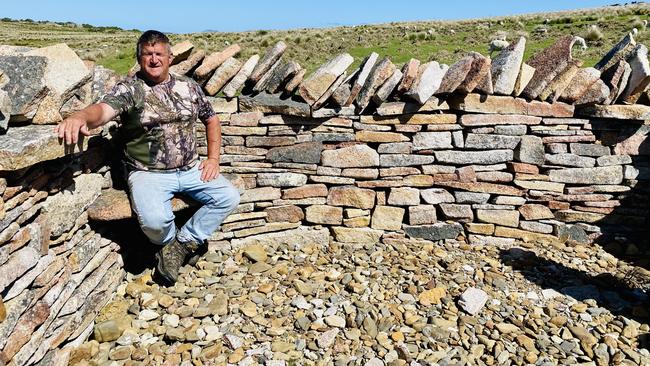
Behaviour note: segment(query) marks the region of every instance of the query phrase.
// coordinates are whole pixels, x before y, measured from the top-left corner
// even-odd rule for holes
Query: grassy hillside
[[[574,56],[585,61],[584,66],[593,66],[607,50],[635,26],[640,32],[636,37],[637,41],[647,44],[650,37],[650,30],[645,29],[643,22],[650,14],[650,3],[624,5],[562,12],[457,21],[424,21],[341,27],[322,29],[298,29],[283,31],[272,31],[262,30],[247,32],[228,33],[212,32],[170,35],[174,42],[187,39],[210,52],[220,50],[230,44],[237,43],[242,47],[241,59],[256,53],[263,53],[266,48],[281,40],[287,43],[286,57],[294,60],[311,71],[336,54],[346,51],[355,57],[355,65],[372,51],[391,58],[395,63],[400,64],[412,57],[425,61],[434,60],[450,64],[462,57],[467,51],[476,51],[487,55],[489,40],[502,37],[509,41],[523,35],[528,39],[526,57],[548,46],[560,37],[569,34],[581,36],[587,39],[589,47],[586,51],[575,49]],[[134,45],[139,34],[136,30],[128,31],[110,27],[26,21],[11,21],[6,18],[0,21],[0,44],[36,46],[65,42],[78,52],[81,57],[96,60],[100,64],[125,74],[134,62]]]

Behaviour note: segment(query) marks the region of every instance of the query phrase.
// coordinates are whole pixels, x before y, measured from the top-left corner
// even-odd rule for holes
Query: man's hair
[[[136,48],[136,59],[139,60],[141,55],[142,47],[144,45],[152,45],[157,43],[166,44],[169,52],[171,53],[171,47],[169,38],[163,33],[159,31],[153,30],[147,30],[139,37]]]

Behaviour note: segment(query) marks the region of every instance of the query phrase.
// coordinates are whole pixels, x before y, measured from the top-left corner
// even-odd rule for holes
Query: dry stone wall
[[[372,52],[356,70],[347,71],[353,61],[350,55],[340,54],[309,75],[297,63],[281,58],[286,46],[282,41],[263,54],[238,61],[239,45],[208,55],[185,42],[174,46],[173,72],[194,77],[205,89],[222,122],[221,171],[241,190],[241,204],[209,242],[238,248],[252,244],[298,246],[315,243],[325,246],[332,241],[373,245],[383,237],[408,237],[482,245],[511,246],[517,242],[562,241],[607,243],[630,235],[647,236],[648,148],[645,144],[649,115],[647,88],[650,78],[647,50],[628,35],[592,69],[570,56],[575,37],[566,37],[524,63],[525,38],[518,39],[493,59],[472,52],[451,66],[411,59],[401,68]],[[110,164],[117,151],[112,138],[115,122],[74,148],[61,146],[50,126],[95,99],[115,84],[117,77],[107,70],[80,61],[64,44],[36,50],[9,46],[0,51],[0,71],[7,81],[0,90],[0,364],[67,364],[70,350],[91,335],[106,340],[119,338],[119,324],[94,324],[95,316],[120,285],[125,271],[118,243],[110,240],[111,222],[132,217],[126,193],[119,189],[119,171]],[[198,122],[199,152],[206,154],[205,132]],[[174,210],[191,209],[192,201],[174,198]],[[29,69],[27,80],[17,71]]]

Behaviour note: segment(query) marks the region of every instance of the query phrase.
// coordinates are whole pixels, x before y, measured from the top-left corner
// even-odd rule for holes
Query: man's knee
[[[144,213],[138,213],[140,225],[144,233],[154,242],[161,244],[165,239],[166,235],[173,226],[173,218],[160,212],[146,212]]]
[[[230,188],[226,190],[223,198],[224,206],[226,206],[230,212],[234,211],[238,206],[240,202],[240,195],[239,190],[232,186]]]

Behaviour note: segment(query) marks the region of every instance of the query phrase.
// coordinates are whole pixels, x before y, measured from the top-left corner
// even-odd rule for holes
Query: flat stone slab
[[[195,70],[194,75],[199,81],[204,81],[208,79],[213,71],[228,59],[235,56],[239,53],[241,49],[239,45],[234,44],[221,51],[215,52],[205,57],[203,61],[199,67]]]
[[[605,166],[607,167],[583,168],[569,168],[556,170],[552,170],[548,173],[550,181],[555,182],[575,184],[620,184],[623,180],[623,168],[620,166]]]
[[[365,84],[366,81],[372,70],[377,62],[379,55],[373,52],[369,55],[362,61],[360,69],[356,75],[350,88],[350,92],[347,99],[342,105],[347,106],[351,105],[352,103],[357,97],[359,93]]]
[[[204,88],[208,95],[212,96],[218,93],[238,72],[242,66],[242,63],[238,60],[232,57],[231,57],[226,60],[219,66],[211,77],[207,82]]]
[[[356,99],[356,103],[359,111],[363,111],[368,105],[373,96],[383,83],[387,81],[396,69],[395,65],[386,57],[378,62],[371,71],[363,87],[360,91]]]
[[[101,194],[88,209],[88,219],[98,221],[109,221],[132,218],[133,215],[128,195],[125,191],[112,189],[103,189]],[[182,210],[192,206],[196,206],[198,204],[189,198],[180,196],[172,198],[172,209],[174,212]]]
[[[616,63],[621,60],[625,60],[633,51],[636,46],[636,43],[632,35],[629,33],[624,37],[594,66],[597,70],[603,71],[607,69]]]
[[[8,130],[7,134],[0,136],[0,171],[5,170],[9,171],[16,170],[33,165],[37,163],[62,157],[69,153],[82,151],[86,149],[88,138],[84,138],[82,145],[66,148],[59,140],[55,134],[52,126],[42,125],[30,125],[23,127],[13,127]]]
[[[410,226],[404,226],[404,231],[409,237],[426,239],[436,241],[434,240],[454,239],[463,232],[462,224],[457,223],[437,223],[432,225]]]
[[[256,83],[261,79],[280,58],[286,49],[286,44],[282,41],[280,41],[272,47],[267,50],[261,60],[257,63],[250,76],[250,80]]]
[[[583,96],[594,83],[600,79],[600,71],[594,68],[584,68],[577,71],[570,83],[562,93],[559,100],[569,103],[574,103]]]
[[[299,87],[298,91],[300,95],[308,104],[312,105],[323,96],[334,83],[346,70],[350,66],[354,60],[352,56],[346,53],[338,55],[318,68],[314,73],[304,80]]]
[[[620,97],[621,101],[627,104],[634,104],[638,100],[642,93],[650,83],[650,64],[648,60],[648,49],[645,45],[639,44],[634,50],[627,60],[631,68],[630,76],[626,87]]]
[[[572,59],[571,54],[571,50],[576,38],[572,36],[567,36],[557,41],[551,46],[534,55],[528,62],[529,65],[535,68],[535,74],[522,93],[526,98],[532,99],[536,99],[553,79],[568,67],[569,63]]]
[[[259,60],[259,55],[255,54],[248,59],[239,70],[237,73],[223,89],[223,94],[230,98],[234,97],[243,87],[246,81],[249,77]]]
[[[420,104],[424,104],[433,94],[437,92],[441,84],[443,78],[449,67],[444,64],[440,64],[436,61],[432,61],[419,66],[417,78],[413,82],[411,87],[406,94],[408,96]]]
[[[284,99],[277,95],[274,95],[262,92],[252,97],[250,96],[239,96],[239,106],[240,112],[254,112],[271,113],[297,116],[310,117],[311,113],[311,109],[308,104],[296,101],[290,98]]]
[[[518,76],[520,72],[524,54],[526,41],[525,37],[520,37],[516,42],[512,42],[509,46],[502,50],[494,59],[491,64],[491,73],[494,94],[509,95],[513,93]]]
[[[650,106],[648,106],[637,104],[632,105],[593,105],[578,107],[576,111],[576,115],[585,117],[604,118],[627,120],[643,120],[650,119]]]
[[[515,98],[508,96],[485,95],[473,93],[465,95],[453,95],[446,100],[451,109],[475,113],[508,114],[547,117],[572,117],[574,114],[575,107],[568,104],[559,102],[551,103],[536,101],[528,101],[522,98]]]
[[[463,165],[470,164],[479,164],[486,165],[512,161],[514,155],[512,150],[498,150],[476,151],[468,151],[447,150],[443,151],[434,151],[436,161],[444,163]]]

